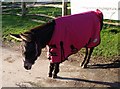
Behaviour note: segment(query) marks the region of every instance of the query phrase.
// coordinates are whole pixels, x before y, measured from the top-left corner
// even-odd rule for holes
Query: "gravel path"
[[[73,61],[71,60],[77,57],[70,57],[69,60],[61,64],[60,68],[61,70],[59,74],[59,78],[55,79],[49,78],[47,76],[48,72],[49,60],[46,59],[46,52],[43,52],[39,59],[36,62],[32,69],[28,71],[23,68],[23,63],[21,59],[24,58],[21,56],[20,49],[18,48],[15,49],[17,50],[10,49],[12,48],[3,47],[1,48],[0,46],[0,50],[2,50],[2,80],[0,84],[2,84],[2,87],[116,87],[120,86],[120,74],[118,77],[118,72],[120,69],[120,65],[119,67],[118,63],[116,69],[113,65],[115,65],[114,63],[112,64],[111,62],[105,63],[100,64],[99,62],[92,64],[95,66],[90,66],[90,68],[84,69],[81,68],[76,61]],[[120,64],[119,60],[118,62]],[[1,68],[0,70],[1,72]],[[110,66],[112,67],[109,67]]]

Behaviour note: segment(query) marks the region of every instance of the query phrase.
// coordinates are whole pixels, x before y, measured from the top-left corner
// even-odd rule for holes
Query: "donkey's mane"
[[[48,27],[50,26],[52,22],[48,22],[39,26],[37,26],[29,30],[29,32],[35,32],[39,30],[40,31],[41,30],[45,30],[46,27],[50,28]]]
[[[55,24],[54,19],[53,21],[46,23],[42,25],[36,27],[29,30],[28,33],[35,35],[31,37],[34,39],[37,39],[35,40],[41,43],[39,44],[43,44],[41,45],[46,46],[49,41],[50,41],[54,30],[54,26]]]

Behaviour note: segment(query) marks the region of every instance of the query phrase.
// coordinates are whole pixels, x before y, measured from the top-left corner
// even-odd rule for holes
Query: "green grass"
[[[38,7],[34,8],[29,8],[28,11],[29,9],[29,14],[45,14],[49,16],[57,17],[61,16],[62,10],[61,8],[49,7]],[[69,15],[71,12],[69,8],[68,13]]]
[[[59,8],[49,7],[38,7],[34,8],[29,8],[28,11],[29,9],[29,14],[44,14],[55,17],[61,16],[61,11],[63,10]]]
[[[92,54],[106,57],[116,56],[119,56],[120,55],[118,51],[118,50],[120,47],[118,44],[118,38],[120,35],[120,27],[110,26],[109,28],[107,27],[108,28],[104,27],[101,33],[101,44],[95,48],[94,53]]]
[[[52,19],[50,18],[49,18],[38,16],[28,16],[24,17],[13,15],[2,15],[2,26],[3,36],[1,36],[5,39],[3,40],[11,40],[11,38],[9,36],[10,33],[18,33],[16,34],[23,32],[24,32],[34,27],[43,24],[41,23],[40,23],[32,21],[32,19],[42,20],[46,22]],[[120,27],[112,26],[108,25],[104,25],[103,30],[101,32],[101,44],[95,48],[95,49],[93,53],[93,55],[98,56],[111,57],[115,56],[119,56],[120,54],[118,53],[118,49],[120,49],[120,47],[118,45],[118,36],[120,36]],[[39,7],[35,8],[29,8],[28,11],[29,9],[29,14],[45,14],[47,15],[56,17],[61,16],[61,9],[57,8],[49,7]],[[19,13],[20,13],[18,9],[16,12]],[[70,11],[69,12],[70,14]]]
[[[8,39],[9,39],[9,36],[7,36],[11,33],[18,33],[16,34],[27,31],[29,29],[34,27],[35,26],[40,24],[41,23],[37,23],[30,20],[32,19],[28,19],[30,18],[28,17],[23,18],[19,16],[7,15],[2,15],[2,28],[3,36],[1,37]]]

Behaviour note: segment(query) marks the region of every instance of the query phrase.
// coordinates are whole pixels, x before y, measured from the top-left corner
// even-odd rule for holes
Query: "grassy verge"
[[[120,29],[119,31],[120,27],[112,26],[110,26],[106,25],[105,27],[105,24],[101,33],[101,44],[95,48],[94,53],[94,55],[104,56],[104,57],[119,56],[120,55],[118,51],[118,50],[120,47],[118,44],[118,38],[120,35]]]
[[[24,18],[19,16],[13,15],[2,15],[2,26],[3,36],[2,36],[4,40],[11,40],[11,38],[9,36],[10,33],[19,33],[24,32],[28,30],[29,30],[29,29],[42,24],[42,23],[32,21],[32,19],[42,20],[46,22],[49,20],[51,20],[51,18],[42,17],[40,16],[28,16],[24,17]],[[120,36],[120,27],[112,26],[108,25],[104,25],[103,29],[101,33],[101,44],[97,47],[95,49],[93,53],[93,55],[98,56],[111,57],[115,56],[119,56],[120,54],[118,53],[118,49],[120,49],[120,46],[118,44],[118,36]],[[29,13],[27,14],[45,14],[47,15],[56,17],[61,16],[61,10],[60,8],[46,7],[37,7],[35,8],[29,8]],[[14,11],[17,13],[19,13],[19,10]],[[70,11],[69,12],[70,14]]]
[[[35,26],[40,24],[41,23],[32,22],[29,18],[29,17],[22,18],[22,17],[10,15],[2,15],[2,28],[3,36],[1,36],[5,39],[9,40],[10,39],[9,36],[10,33],[19,33],[27,31],[29,29],[34,27]]]

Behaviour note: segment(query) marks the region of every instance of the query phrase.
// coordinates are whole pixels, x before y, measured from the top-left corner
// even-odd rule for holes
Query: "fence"
[[[19,10],[21,10],[21,14],[17,14],[17,15],[21,15],[22,14],[21,3],[19,3],[17,2],[17,3],[11,3],[11,2],[8,2],[7,5],[2,5],[3,10],[2,11],[3,11],[3,13],[6,13],[7,14],[6,12],[11,9],[13,10],[13,12],[10,13],[9,14],[15,14],[14,11],[15,8],[19,8]],[[41,6],[59,7],[59,8],[62,8],[63,7],[62,4],[59,4],[59,6],[58,5],[54,3],[54,4],[49,4],[48,3],[46,4],[45,3],[43,5],[39,3],[39,4],[31,3],[29,2],[29,5],[27,5],[27,7],[32,7],[32,6],[34,7],[34,6],[39,6],[40,5]],[[115,25],[115,26],[120,26],[120,23],[117,23],[117,22],[111,22],[111,21],[104,22],[104,24]],[[63,13],[63,15],[67,14],[66,12],[68,11],[66,10],[67,9],[67,5],[66,5],[67,3],[65,3],[65,6],[64,6],[65,8],[63,8],[63,11],[65,9],[66,11],[65,11],[65,14]],[[45,17],[56,18],[51,16],[47,16],[47,15],[39,14],[39,16],[45,16]],[[71,6],[72,4],[75,4],[71,2]],[[71,9],[73,10],[73,5]],[[72,10],[72,14],[74,14]],[[77,6],[76,6],[77,7]],[[77,10],[77,9],[76,9]],[[74,10],[75,11],[75,10]],[[75,12],[76,13],[76,12]],[[41,22],[41,21],[40,21]]]

